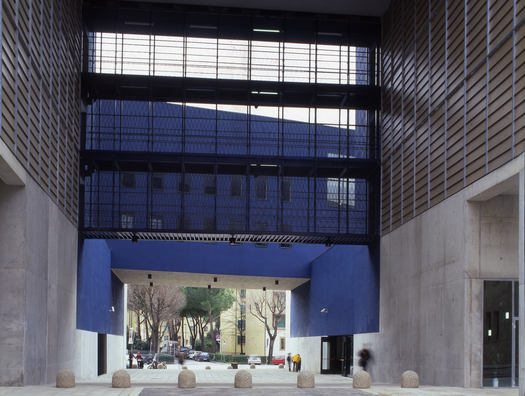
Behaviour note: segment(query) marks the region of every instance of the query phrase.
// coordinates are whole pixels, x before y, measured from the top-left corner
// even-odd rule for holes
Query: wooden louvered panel
[[[415,8],[413,0],[403,0],[403,13],[404,37],[403,41],[404,49],[403,51],[405,55],[413,50],[413,47],[415,43]]]
[[[486,130],[486,75],[485,68],[481,68],[467,80],[466,115],[466,184],[469,184],[485,174]]]
[[[428,29],[429,15],[429,1],[416,1],[416,39],[424,29]]]
[[[413,132],[415,127],[415,116],[414,112],[415,100],[415,69],[414,65],[415,59],[415,55],[414,51],[412,51],[406,55],[403,68],[404,74],[403,104],[403,114],[404,136],[406,136]]]
[[[42,28],[41,24],[42,20],[41,9],[41,0],[32,0],[31,13],[31,55],[34,63],[40,66],[41,58],[41,50]]]
[[[30,17],[29,10],[29,0],[18,0],[18,40],[22,42],[25,48],[29,48],[30,39],[29,38],[29,25],[30,27],[29,18]]]
[[[401,142],[403,136],[402,131],[402,120],[403,122],[402,103],[403,94],[402,87],[403,87],[402,80],[402,68],[398,69],[394,78],[393,88],[392,103],[392,150],[395,150]]]
[[[523,20],[525,17],[525,2],[521,1],[517,1],[519,2],[516,2],[516,20],[519,21]]]
[[[410,220],[414,214],[414,187],[415,183],[414,174],[415,138],[414,134],[406,139],[403,145],[403,190],[402,194],[403,198],[403,223]]]
[[[440,11],[444,6],[445,2],[445,0],[430,0],[430,13],[431,15],[435,15],[435,13]]]
[[[382,164],[382,197],[381,208],[382,217],[381,215],[382,223],[382,227],[381,225],[382,232],[390,232],[390,194],[391,172],[391,160],[390,158]]]
[[[426,119],[428,115],[429,93],[429,75],[428,30],[427,30],[417,39],[416,54],[416,125],[418,125]]]
[[[525,152],[525,25],[522,25],[516,32],[516,48],[522,49],[516,53],[515,66],[516,64],[514,90],[515,90],[514,117],[515,128],[514,133],[514,157],[524,152]]]
[[[463,178],[463,170],[464,166],[463,161],[464,155],[463,151],[464,143],[464,117],[463,88],[454,93],[447,101],[447,124],[446,155],[446,169],[447,173],[446,188],[446,197],[450,196],[464,187]]]
[[[392,155],[392,177],[391,198],[392,202],[391,207],[391,215],[392,229],[398,228],[401,224],[401,216],[402,198],[401,194],[402,190],[402,182],[401,184],[402,176],[402,169],[401,165],[402,163],[401,159],[402,151],[398,150]]]
[[[430,61],[431,77],[431,93],[430,100],[433,108],[441,104],[445,97],[445,70],[445,56],[446,34],[445,7],[441,7],[435,17],[431,22],[431,57]]]
[[[509,1],[503,1],[489,0],[489,51],[492,51],[505,37],[513,29],[513,2]]]
[[[445,106],[441,105],[430,117],[430,153],[429,170],[430,206],[432,206],[444,199],[444,144],[445,126],[444,120]]]
[[[467,59],[467,74],[469,74],[485,57],[487,53],[487,28],[486,30],[487,17],[486,2],[482,2],[475,0],[469,0],[467,3],[467,49],[466,53]]]
[[[493,55],[489,61],[489,83],[488,106],[488,172],[500,166],[512,158],[512,102],[513,62],[512,40],[508,39],[503,44]]]
[[[428,123],[420,125],[416,131],[416,153],[415,164],[416,168],[415,183],[415,193],[416,215],[417,215],[428,209]]]
[[[400,6],[395,8],[394,9],[392,15],[392,46],[393,64],[393,68],[394,72],[401,67],[403,56],[403,18],[402,7]]]
[[[383,28],[382,33],[383,37],[382,64],[382,110],[381,114],[382,122],[381,147],[383,159],[390,155],[391,149],[391,134],[392,128],[391,105],[391,80],[392,66],[390,25],[391,16],[389,11],[383,18]]]
[[[15,42],[15,29],[7,17],[5,11],[2,15],[3,30],[2,31],[2,119],[2,130],[0,136],[6,145],[14,152],[15,150],[15,131],[16,127],[15,118],[16,117],[15,106],[16,98],[14,88],[16,85]]]
[[[448,12],[449,17],[448,26],[447,55],[447,86],[449,92],[461,83],[464,77],[464,9],[464,2],[448,2],[449,9]]]

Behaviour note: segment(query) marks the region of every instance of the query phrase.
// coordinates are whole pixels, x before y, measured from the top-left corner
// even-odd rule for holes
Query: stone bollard
[[[234,369],[230,366],[227,366],[227,369]]]
[[[182,370],[186,370],[189,368],[186,366],[182,366]]]
[[[280,369],[284,369],[284,365],[283,364],[279,364],[278,368]]]
[[[75,376],[72,370],[64,369],[58,372],[56,379],[56,387],[59,388],[71,388],[75,387]]]
[[[190,370],[184,370],[179,373],[178,378],[178,388],[196,388],[196,377],[194,372]]]
[[[113,374],[112,379],[112,387],[115,388],[130,388],[131,386],[130,374],[125,370],[118,370]]]
[[[411,370],[407,370],[402,374],[401,383],[401,388],[418,388],[419,386],[419,378],[417,373]]]
[[[370,388],[370,375],[365,371],[359,371],[355,373],[354,372],[353,381],[353,388],[364,389]]]
[[[254,369],[257,367],[253,364],[251,364],[250,367],[250,369]]]
[[[235,388],[252,388],[252,377],[249,371],[247,370],[239,370],[236,374],[235,376],[234,385]]]
[[[167,364],[166,366],[165,362],[163,362],[159,364],[157,368],[160,369],[167,369]]]
[[[312,372],[308,371],[303,371],[305,372],[300,372],[297,377],[297,388],[314,388],[315,386],[315,382],[314,375]]]
[[[206,366],[205,369],[206,370],[211,370],[211,367],[210,366]]]

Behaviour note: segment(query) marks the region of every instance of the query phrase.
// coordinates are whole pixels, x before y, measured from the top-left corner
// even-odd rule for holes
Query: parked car
[[[194,360],[201,361],[210,361],[210,356],[208,352],[201,352],[200,355]]]
[[[286,360],[285,355],[277,355],[279,356],[274,356],[272,360],[272,364],[277,365],[282,364],[284,365]]]
[[[180,347],[179,348],[178,354],[179,353],[184,353],[185,357],[186,358],[187,358],[187,354],[189,349],[190,348],[182,346]]]
[[[194,360],[197,361],[198,361],[198,359],[200,355],[203,352],[199,351],[195,351],[194,354]]]
[[[261,364],[261,359],[259,355],[249,355],[248,360],[248,364]]]
[[[195,355],[195,350],[188,350],[187,355],[186,353],[186,358],[190,359],[194,359]]]

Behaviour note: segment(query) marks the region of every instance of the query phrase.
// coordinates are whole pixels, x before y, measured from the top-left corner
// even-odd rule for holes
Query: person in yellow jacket
[[[300,371],[300,365],[301,359],[299,354],[295,354],[292,359],[293,363],[293,371],[295,372]]]

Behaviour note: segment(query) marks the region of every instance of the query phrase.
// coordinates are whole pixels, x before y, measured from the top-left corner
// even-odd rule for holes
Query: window
[[[281,182],[281,198],[282,202],[286,202],[288,203],[292,201],[292,180],[290,179],[282,179]]]
[[[207,195],[215,195],[216,193],[216,180],[215,176],[206,176],[204,180],[204,193]]]
[[[190,193],[191,191],[191,175],[185,174],[184,175],[180,174],[178,176],[178,192],[180,193],[184,192],[185,193]]]
[[[285,337],[280,337],[280,349],[281,351],[285,350]]]
[[[244,320],[238,320],[238,328],[241,329],[245,329],[246,327],[246,321]]]
[[[121,176],[121,186],[125,188],[134,188],[135,186],[135,174],[133,173],[122,173]]]
[[[239,220],[231,220],[230,218],[230,223],[229,230],[232,231],[242,231],[243,229],[243,221]]]
[[[178,227],[176,228],[183,230],[189,230],[191,227],[191,218],[188,216],[177,216],[177,223]]]
[[[241,314],[245,314],[246,312],[246,306],[245,304],[241,304],[240,306],[240,310]]]
[[[239,344],[243,343],[241,344],[245,344],[245,336],[237,336],[237,343]]]
[[[205,218],[204,221],[204,231],[214,231],[216,227],[215,226],[215,219],[213,218]]]
[[[246,296],[246,289],[241,289],[240,294],[241,298],[245,298]]]
[[[156,191],[162,191],[163,189],[163,176],[152,176],[152,189]]]
[[[243,195],[243,177],[241,176],[231,176],[230,183],[230,196],[235,197],[242,197]]]
[[[256,198],[259,200],[267,200],[268,196],[268,179],[265,177],[259,177],[255,179],[256,194]]]
[[[347,178],[349,179],[329,178],[327,180],[327,205],[331,207],[337,207],[341,206],[350,207],[355,207],[355,179]],[[347,158],[347,156],[330,153],[328,153],[328,158]]]
[[[123,212],[125,213],[121,213],[121,228],[134,228],[134,222],[135,214],[132,212]]]
[[[162,215],[155,214],[151,214],[153,215],[150,215],[150,228],[153,229],[162,229],[162,222],[163,218]]]

